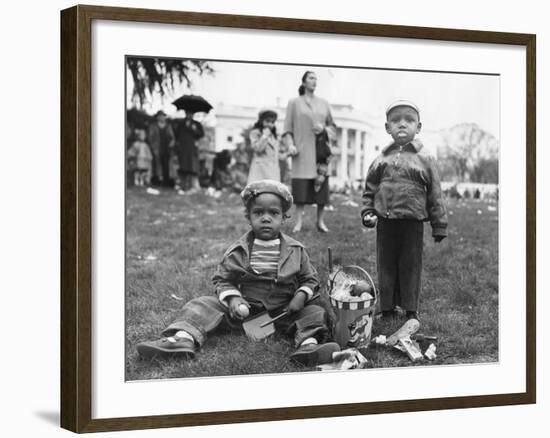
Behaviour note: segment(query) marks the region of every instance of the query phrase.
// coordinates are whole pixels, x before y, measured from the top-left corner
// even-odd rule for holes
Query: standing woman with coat
[[[296,206],[296,222],[293,231],[298,233],[302,227],[304,204],[317,204],[317,229],[321,232],[329,232],[324,220],[324,207],[329,201],[329,180],[327,176],[319,188],[315,189],[315,182],[318,176],[317,168],[316,145],[317,136],[327,135],[329,139],[335,138],[336,130],[328,101],[314,95],[317,83],[317,78],[315,73],[311,71],[306,71],[302,78],[302,83],[299,88],[299,96],[289,101],[287,108],[284,126],[284,136],[286,141],[293,143],[297,150],[297,154],[292,159],[292,192]]]
[[[176,133],[176,149],[179,165],[178,173],[183,190],[198,190],[200,187],[198,179],[199,171],[199,158],[198,141],[205,135],[203,127],[201,123],[194,120],[194,113],[188,109],[185,117],[178,126]]]

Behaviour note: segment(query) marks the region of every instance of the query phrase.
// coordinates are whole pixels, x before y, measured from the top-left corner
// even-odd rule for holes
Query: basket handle
[[[349,265],[346,267],[358,269],[364,273],[367,277],[373,289],[375,302],[379,301],[378,300],[378,292],[376,288],[375,284],[372,278],[366,270],[359,266],[355,265]],[[334,282],[335,279],[338,274],[343,271],[345,267],[341,267],[332,277],[330,281],[330,288],[329,295],[332,290]]]

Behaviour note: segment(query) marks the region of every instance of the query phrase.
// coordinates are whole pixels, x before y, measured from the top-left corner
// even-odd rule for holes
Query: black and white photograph
[[[499,275],[498,271],[500,84],[498,73],[407,70],[319,65],[298,65],[158,57],[126,56],[126,381],[139,380],[304,372],[489,363],[499,361]]]

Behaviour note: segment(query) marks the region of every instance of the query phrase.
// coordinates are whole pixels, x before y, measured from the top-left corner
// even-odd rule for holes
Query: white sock
[[[306,338],[300,345],[300,347],[305,345],[312,344],[318,344],[318,342],[316,338],[310,337],[308,338]]]
[[[187,332],[183,330],[179,330],[181,331],[176,332],[174,336],[176,338],[184,338],[189,339],[194,342],[194,339],[192,335]]]

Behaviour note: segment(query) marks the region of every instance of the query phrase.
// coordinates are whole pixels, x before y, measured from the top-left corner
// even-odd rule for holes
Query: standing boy
[[[447,213],[443,202],[440,180],[435,160],[423,147],[422,143],[414,137],[421,131],[420,113],[418,108],[413,102],[401,100],[393,103],[387,108],[385,128],[393,140],[372,163],[367,174],[361,214],[363,225],[370,228],[377,225],[377,261],[378,279],[381,298],[381,308],[383,317],[395,315],[397,305],[404,309],[408,318],[417,318],[418,305],[421,285],[424,221],[430,221],[434,242],[441,242],[447,235]]]

